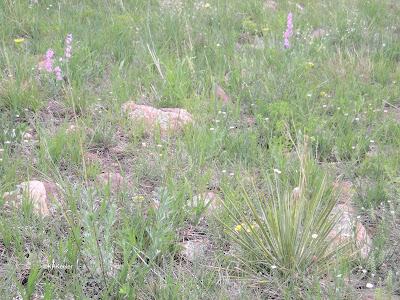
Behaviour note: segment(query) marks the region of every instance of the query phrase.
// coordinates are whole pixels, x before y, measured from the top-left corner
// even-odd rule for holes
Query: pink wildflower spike
[[[292,21],[292,13],[289,13],[287,19],[287,29],[284,35],[285,36],[285,40],[284,45],[287,49],[288,48],[290,47],[289,38],[292,33],[293,24]]]
[[[289,40],[287,39],[285,39],[284,45],[287,49],[288,48],[290,47]]]
[[[72,43],[72,34],[67,34],[67,38],[66,41],[68,45],[71,41]]]
[[[293,28],[292,19],[292,13],[289,13],[287,19],[287,26],[289,29]]]
[[[51,72],[52,72],[52,66],[53,68],[52,64],[51,59],[54,54],[54,51],[51,49],[49,49],[46,53],[46,60],[45,67],[46,71]]]
[[[71,56],[70,52],[72,47],[69,45],[72,41],[72,34],[67,34],[66,43],[67,45],[65,49],[65,57],[70,58]]]
[[[59,67],[55,67],[57,68],[54,68],[55,73],[56,71],[57,78],[58,80],[62,80],[61,73],[61,69]]]
[[[54,53],[53,49],[49,49],[46,53],[46,58],[51,58],[54,54]]]

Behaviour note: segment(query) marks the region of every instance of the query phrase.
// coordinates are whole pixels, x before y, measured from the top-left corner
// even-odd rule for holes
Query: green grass
[[[0,298],[68,298],[72,295],[80,299],[229,299],[302,298],[355,299],[371,293],[379,299],[400,297],[399,221],[400,135],[400,5],[392,0],[344,1],[306,0],[300,9],[293,1],[278,1],[275,10],[262,1],[209,1],[209,8],[204,1],[156,0],[152,1],[62,0],[15,1],[5,0],[0,3],[0,278]],[[337,197],[331,193],[333,182],[347,179],[353,183],[355,212],[372,237],[371,251],[367,258],[338,247],[328,250],[324,238],[330,227],[328,214]],[[192,114],[195,122],[187,126],[177,135],[148,134],[129,119],[121,107],[126,101],[162,108],[182,107]],[[56,209],[51,217],[39,218],[26,198],[20,207],[13,207],[2,194],[16,190],[18,183],[35,180],[58,184],[64,205],[48,204]],[[118,192],[96,182],[97,176],[106,171],[119,172],[125,179],[125,187]],[[181,243],[188,240],[203,240],[207,250],[192,262],[183,256]],[[204,200],[194,204],[193,197],[212,191],[224,201],[221,208],[204,207]],[[54,66],[60,66],[62,81],[39,65],[50,48],[54,50]],[[238,237],[234,228],[244,221],[248,228],[254,222],[265,231]],[[288,12],[293,14],[293,32],[288,50],[283,47]],[[292,191],[306,182],[301,197],[301,209],[291,207]],[[225,105],[215,95],[216,84],[224,89],[232,103]],[[67,34],[72,34],[71,59],[64,57]],[[310,240],[307,231],[323,230],[316,245]],[[301,176],[303,151],[311,168]],[[325,257],[323,262],[313,260],[312,250]],[[311,209],[325,208],[322,214],[311,214]],[[97,161],[88,161],[87,153],[98,156]],[[51,268],[51,262],[66,269]],[[366,288],[367,283],[373,283],[374,289]],[[342,254],[347,258],[335,263]]]

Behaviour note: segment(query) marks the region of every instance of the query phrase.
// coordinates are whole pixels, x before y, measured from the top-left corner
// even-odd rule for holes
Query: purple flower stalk
[[[289,38],[292,32],[293,25],[292,22],[292,13],[289,13],[287,19],[287,29],[284,35],[285,36],[285,40],[284,45],[287,49],[288,48],[290,47]]]
[[[53,68],[52,64],[51,59],[54,54],[54,51],[51,49],[49,49],[46,53],[46,60],[45,67],[46,71],[51,72],[52,72],[52,66]]]
[[[71,46],[69,45],[72,41],[72,34],[67,34],[66,43],[67,45],[65,49],[65,56],[66,58],[70,58],[71,56],[70,52],[71,50]]]
[[[54,68],[55,73],[56,71],[57,78],[58,80],[62,80],[61,73],[61,69],[59,67],[55,67],[57,68]]]

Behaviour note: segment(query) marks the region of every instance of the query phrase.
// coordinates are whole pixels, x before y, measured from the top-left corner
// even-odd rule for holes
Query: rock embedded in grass
[[[99,162],[100,159],[98,155],[94,153],[93,153],[88,152],[84,154],[84,157],[87,162],[94,163]]]
[[[215,90],[216,98],[219,102],[221,100],[223,104],[228,104],[229,102],[229,98],[225,91],[218,85],[215,85]]]
[[[212,192],[207,192],[209,193],[205,193],[194,196],[192,200],[192,205],[190,206],[197,207],[202,203],[203,203],[203,207],[207,207],[207,213],[215,212],[216,211],[221,208],[221,206],[219,202],[220,200],[219,196]]]
[[[193,262],[197,259],[204,259],[206,252],[209,247],[209,240],[207,239],[202,239],[200,240],[191,240],[179,243],[179,245],[183,247],[185,249],[184,250],[180,252],[180,256],[191,262]]]
[[[193,122],[193,116],[184,109],[178,108],[165,108],[159,109],[149,106],[145,105],[141,105],[135,104],[132,100],[123,104],[123,110],[128,113],[131,119],[135,121],[138,126],[143,125],[143,129],[151,134],[159,125],[160,127],[162,136],[167,134],[169,128],[174,134],[181,131],[184,125]]]
[[[270,1],[265,1],[263,5],[264,10],[272,10],[270,11],[275,12],[277,7],[277,3],[274,1],[268,0]]]
[[[316,29],[312,32],[312,36],[315,38],[321,38],[325,36],[326,34],[326,30],[319,28],[320,29]]]
[[[353,196],[354,192],[352,187],[352,183],[348,181],[343,181],[338,188],[341,192],[341,196],[339,201],[336,205],[333,210],[333,214],[338,214],[338,221],[335,226],[333,230],[329,233],[330,238],[336,238],[334,244],[338,244],[353,236],[357,240],[355,245],[357,249],[352,249],[356,251],[360,251],[361,258],[366,258],[370,252],[370,248],[372,244],[372,240],[368,234],[367,230],[361,222],[357,220],[357,218],[353,208]],[[337,237],[337,235],[340,231],[340,233]]]
[[[105,172],[97,176],[97,183],[102,186],[104,187],[108,185],[109,183],[110,187],[110,191],[113,193],[117,193],[123,189],[125,181],[123,175],[122,177],[119,173]]]
[[[34,206],[35,211],[34,212],[38,215],[46,216],[50,216],[51,212],[48,208],[55,202],[59,202],[61,199],[58,187],[56,185],[39,181],[30,181],[28,182],[23,182],[17,186],[17,190],[15,191],[3,194],[3,198],[7,199],[7,206],[11,206],[14,205],[19,208],[22,206],[22,200],[25,195],[27,196],[29,200]]]

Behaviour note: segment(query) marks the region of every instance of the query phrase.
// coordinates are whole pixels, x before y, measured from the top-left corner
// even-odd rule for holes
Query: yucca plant
[[[240,264],[240,270],[263,283],[272,274],[278,273],[288,280],[294,276],[305,276],[316,272],[320,275],[350,258],[350,240],[337,242],[339,233],[333,237],[329,236],[336,222],[337,214],[333,214],[333,209],[339,196],[332,188],[327,176],[310,157],[305,141],[303,146],[297,148],[298,156],[297,166],[301,170],[290,173],[290,167],[285,171],[273,170],[272,175],[264,172],[265,188],[260,190],[252,180],[253,196],[245,189],[243,183],[238,179],[241,192],[236,194],[240,198],[236,199],[229,186],[225,191],[225,200],[223,204],[226,209],[228,220],[219,219],[229,235],[239,246],[239,253],[235,255]],[[297,187],[293,188],[293,182],[298,182]]]

